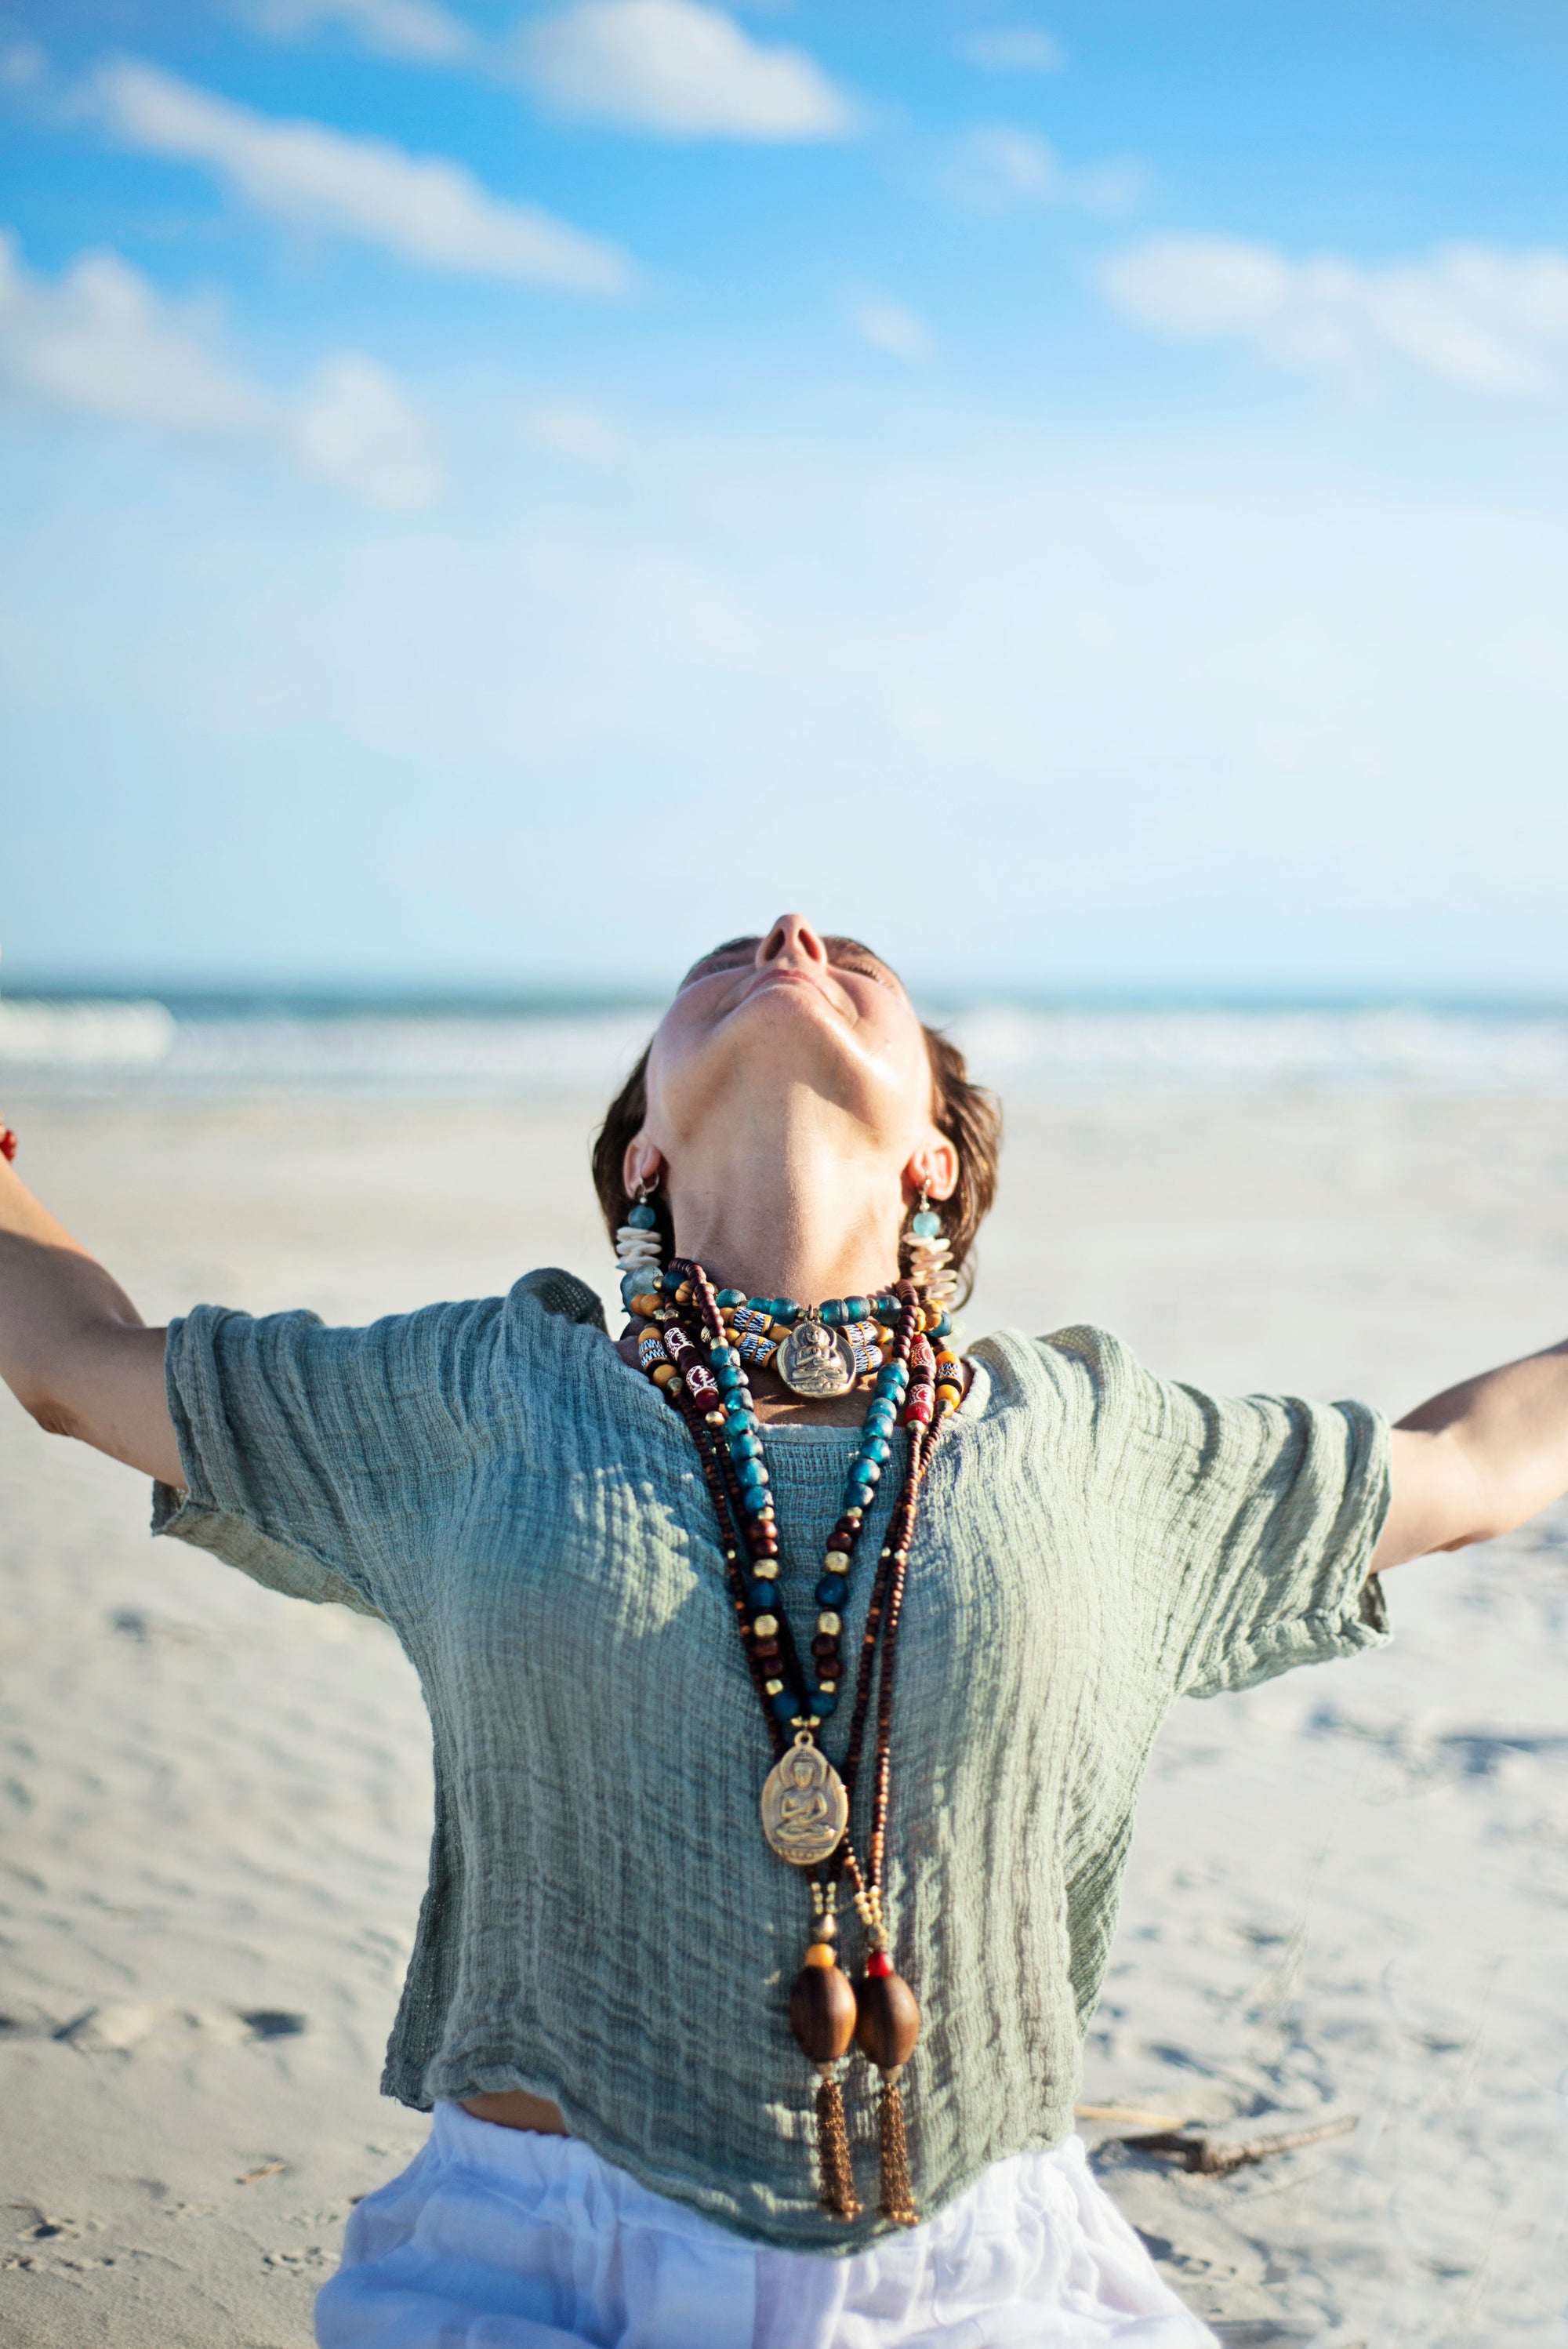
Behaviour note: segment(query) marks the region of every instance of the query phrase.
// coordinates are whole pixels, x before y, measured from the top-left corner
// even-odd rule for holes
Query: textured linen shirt
[[[436,1807],[429,1880],[382,2086],[410,2106],[518,2088],[554,2099],[572,2131],[647,2185],[749,2236],[792,2249],[851,2251],[882,2228],[872,2215],[848,2228],[817,2210],[811,2161],[813,2074],[790,2038],[786,2008],[810,1915],[804,1879],[768,1850],[757,1810],[771,1752],[739,1644],[706,1485],[683,1421],[606,1339],[596,1299],[565,1273],[531,1274],[505,1298],[438,1305],[363,1329],[330,1329],[303,1311],[259,1319],[203,1305],[169,1330],[166,1379],[188,1489],[156,1488],[154,1524],[296,1598],[338,1600],[387,1619],[418,1671],[433,1727]],[[1152,1376],[1108,1332],[1078,1327],[1037,1340],[1005,1330],[978,1344],[976,1393],[944,1433],[923,1489],[900,1634],[886,1895],[898,1966],[919,1997],[925,2025],[904,2081],[915,2194],[929,2214],[1005,2156],[1059,2143],[1071,2130],[1081,2046],[1111,1940],[1135,1798],[1152,1738],[1169,1705],[1379,1643],[1387,1629],[1368,1560],[1387,1504],[1387,1431],[1371,1409],[1265,1397],[1222,1401]],[[853,1429],[764,1429],[781,1536],[781,1593],[801,1630],[857,1439]],[[901,1432],[861,1547],[874,1561],[905,1459]],[[845,2081],[853,2134],[870,2137],[874,2077],[856,2057]],[[845,1651],[857,1654],[871,1579],[862,1567],[845,1610]],[[847,1737],[847,1705],[822,1733],[835,1762]]]

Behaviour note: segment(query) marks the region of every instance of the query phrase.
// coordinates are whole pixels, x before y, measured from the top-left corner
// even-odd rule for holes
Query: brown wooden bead
[[[919,2038],[922,2017],[913,1992],[901,1976],[891,1972],[882,1977],[864,1976],[855,1986],[857,2018],[854,2032],[855,2043],[880,2072],[897,2072],[907,2063]]]
[[[857,2003],[854,1985],[838,1964],[805,1966],[795,1980],[789,1997],[789,2020],[792,2032],[808,2060],[815,2064],[833,2063],[842,2056],[856,2035]]]

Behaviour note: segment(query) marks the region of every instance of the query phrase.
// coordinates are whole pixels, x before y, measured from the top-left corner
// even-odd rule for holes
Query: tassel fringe
[[[903,2099],[896,2073],[883,2074],[879,2104],[879,2136],[881,2177],[879,2215],[894,2226],[915,2226],[919,2221],[910,2177]]]
[[[842,2095],[835,2064],[820,2065],[820,2082],[816,2100],[817,2143],[820,2180],[820,2205],[829,2215],[846,2221],[860,2216],[861,2207],[855,2190]]]

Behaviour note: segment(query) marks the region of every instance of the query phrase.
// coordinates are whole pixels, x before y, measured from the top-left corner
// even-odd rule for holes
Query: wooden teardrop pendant
[[[874,1954],[868,1971],[852,1991],[857,2012],[853,2030],[855,2043],[882,2075],[901,2072],[913,2054],[922,2027],[918,2003],[907,1982],[882,1960],[886,1971],[871,1971],[878,1962]]]
[[[808,2059],[815,2064],[835,2063],[845,2054],[857,2034],[857,2001],[855,1988],[839,1965],[807,1964],[796,1978],[789,1997],[789,2022],[794,2036]]]

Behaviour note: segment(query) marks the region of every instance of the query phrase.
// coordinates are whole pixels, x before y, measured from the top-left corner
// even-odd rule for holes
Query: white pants
[[[349,2220],[342,2265],[315,2302],[319,2349],[1097,2349],[1112,2343],[1149,2349],[1218,2349],[1213,2336],[1161,2282],[1145,2249],[1088,2171],[1081,2141],[1000,2161],[928,2221],[845,2258],[783,2251],[752,2242],[646,2189],[578,2140],[516,2131],[477,2120],[457,2105],[438,2106],[428,2145],[401,2176],[358,2204]]]

